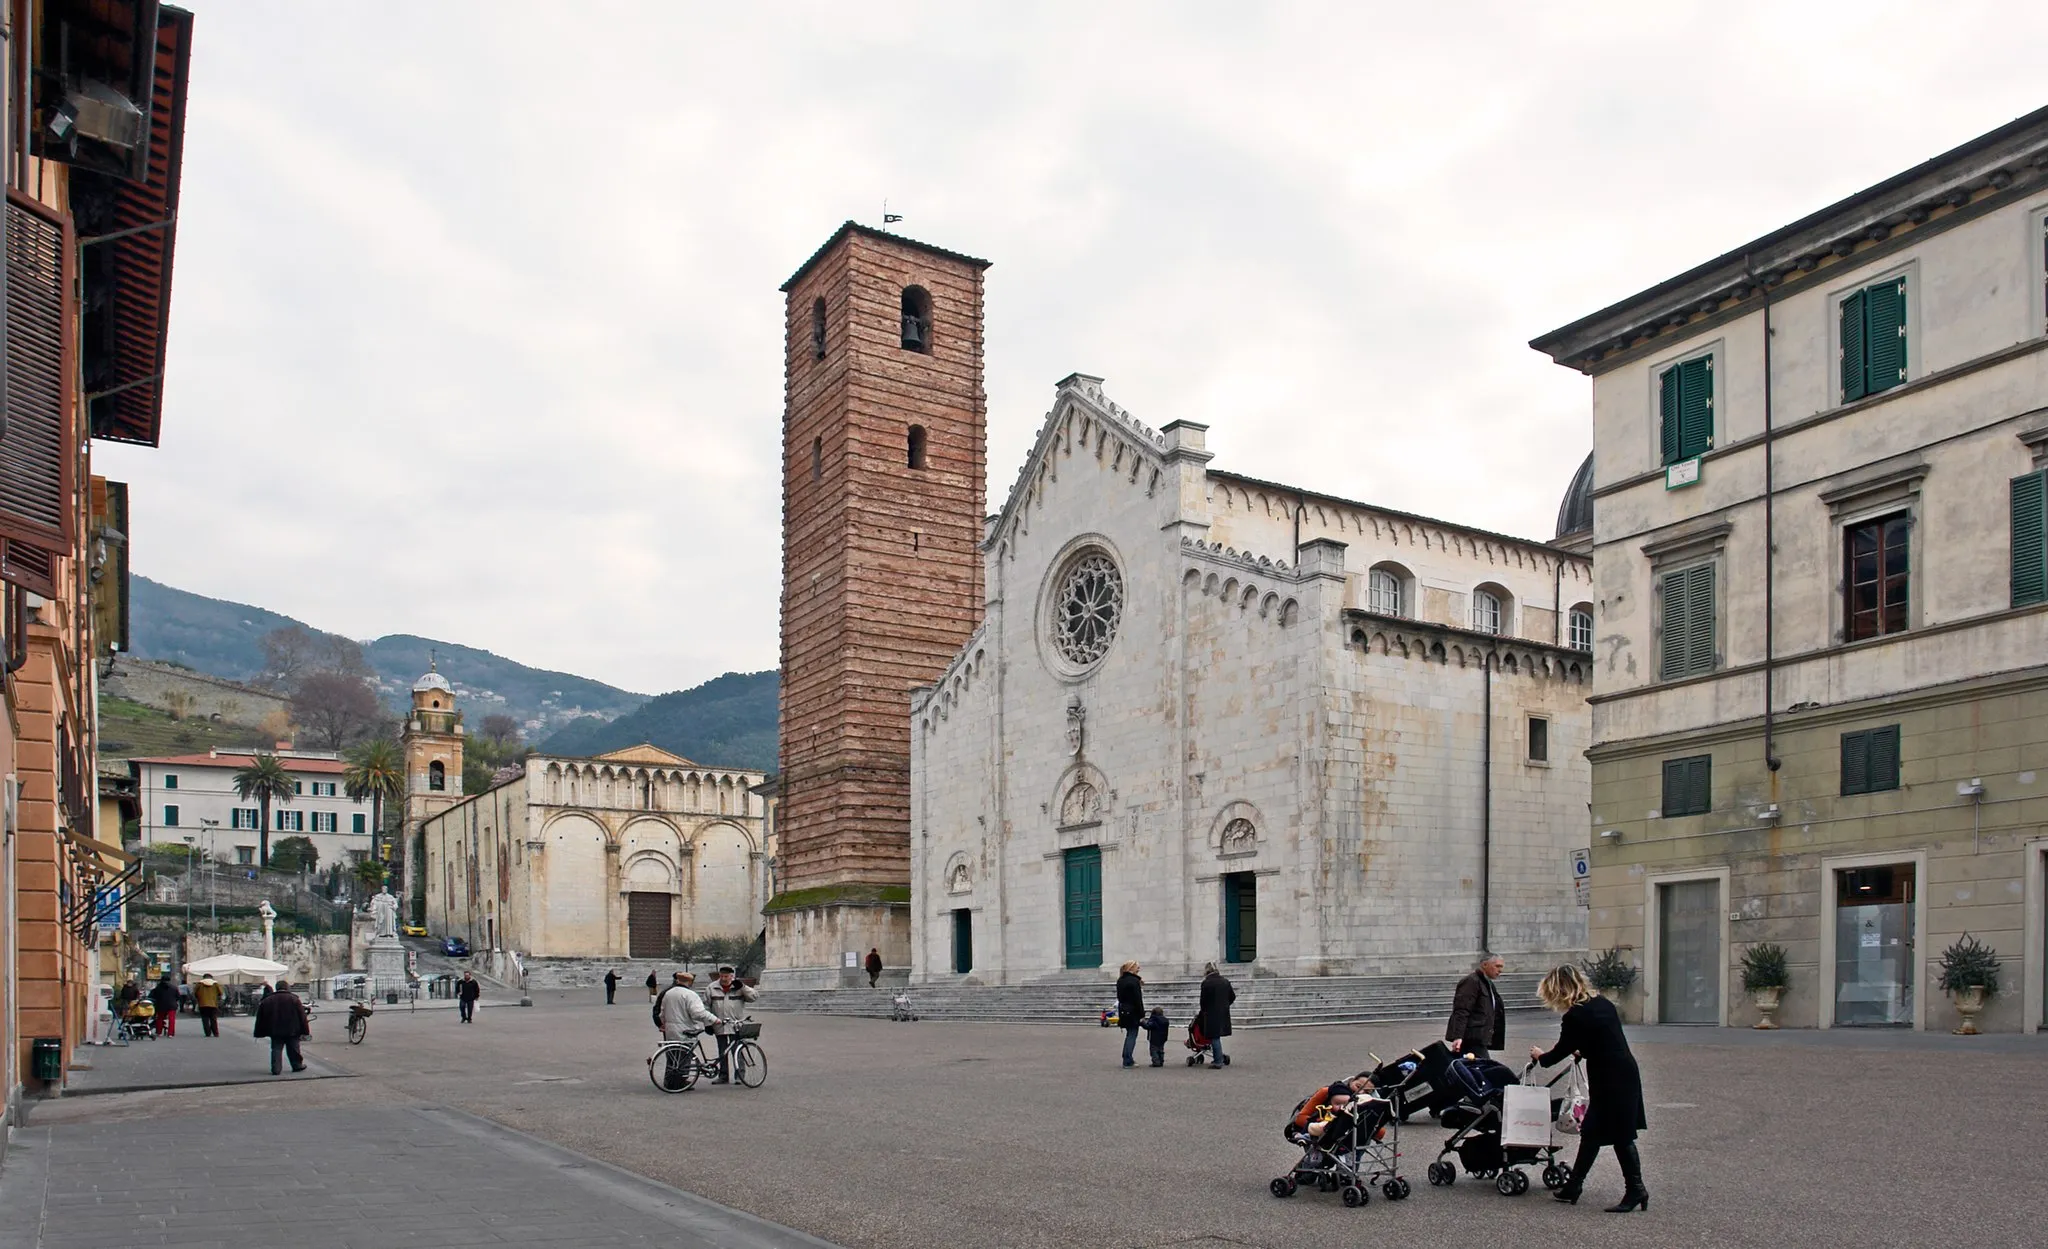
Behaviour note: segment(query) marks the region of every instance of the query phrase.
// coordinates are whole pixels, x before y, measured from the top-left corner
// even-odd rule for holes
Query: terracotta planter
[[[1962,1024],[1952,1031],[1958,1035],[1979,1035],[1974,1019],[1984,1008],[1984,990],[1982,986],[1973,986],[1952,992],[1952,999]]]
[[[1752,991],[1753,1003],[1760,1015],[1759,1021],[1753,1027],[1760,1030],[1775,1030],[1778,1026],[1773,1019],[1780,1006],[1783,987],[1770,987]]]

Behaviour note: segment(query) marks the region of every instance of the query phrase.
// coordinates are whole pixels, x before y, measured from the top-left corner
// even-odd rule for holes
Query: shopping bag
[[[1504,1146],[1542,1148],[1550,1144],[1551,1115],[1548,1089],[1540,1085],[1513,1085],[1503,1090],[1503,1122],[1501,1142]]]
[[[1588,1094],[1581,1067],[1575,1062],[1564,1082],[1563,1097],[1554,1126],[1557,1133],[1576,1136],[1580,1134],[1589,1101]]]

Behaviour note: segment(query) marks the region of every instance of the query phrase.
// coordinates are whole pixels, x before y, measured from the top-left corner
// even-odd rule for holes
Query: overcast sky
[[[1998,4],[968,4],[447,3],[322,6],[273,0],[185,0],[197,11],[162,449],[97,448],[96,471],[132,481],[135,570],[185,589],[259,604],[353,636],[424,633],[652,693],[777,663],[781,282],[845,218],[878,224],[885,197],[908,236],[987,258],[991,509],[999,507],[1060,377],[1084,370],[1143,422],[1206,421],[1219,467],[1535,538],[1550,537],[1560,494],[1589,445],[1588,381],[1527,349],[1526,341],[2044,104],[2048,4]]]

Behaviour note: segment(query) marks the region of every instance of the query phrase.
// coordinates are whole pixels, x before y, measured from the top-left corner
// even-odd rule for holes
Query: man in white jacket
[[[684,1040],[708,1027],[715,1027],[720,1021],[691,986],[695,979],[689,972],[674,972],[672,985],[662,991],[655,1004],[654,1016],[662,1031],[664,1040],[674,1041]]]

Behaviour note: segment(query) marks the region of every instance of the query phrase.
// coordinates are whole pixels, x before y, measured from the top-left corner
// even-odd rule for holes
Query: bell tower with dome
[[[439,673],[432,658],[429,670],[413,684],[410,712],[401,736],[407,778],[400,840],[404,849],[406,914],[416,923],[422,918],[425,899],[424,850],[420,833],[424,822],[462,799],[464,729],[451,683]]]

